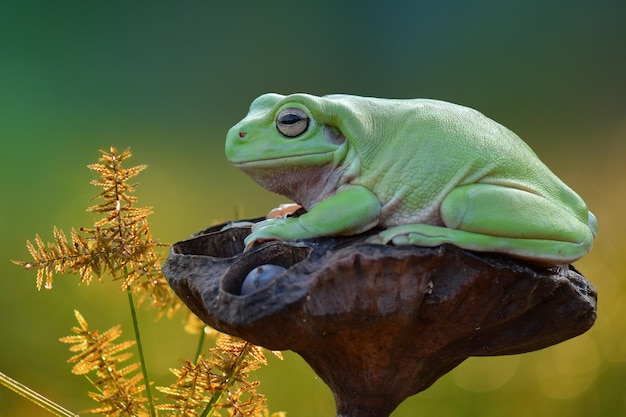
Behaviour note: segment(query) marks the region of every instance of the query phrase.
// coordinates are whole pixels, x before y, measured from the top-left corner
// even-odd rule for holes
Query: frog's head
[[[246,117],[230,129],[227,135],[225,150],[229,161],[267,189],[284,195],[302,204],[307,189],[312,187],[322,189],[339,186],[341,174],[349,147],[349,140],[341,125],[341,107],[331,100],[304,94],[297,94],[286,96],[275,94],[265,94],[256,99],[252,104]]]

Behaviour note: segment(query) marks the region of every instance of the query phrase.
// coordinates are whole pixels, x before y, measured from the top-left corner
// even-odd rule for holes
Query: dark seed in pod
[[[248,273],[242,284],[241,291],[241,295],[246,295],[254,292],[267,285],[271,282],[278,276],[286,272],[286,268],[278,265],[270,264],[265,264],[257,267]]]

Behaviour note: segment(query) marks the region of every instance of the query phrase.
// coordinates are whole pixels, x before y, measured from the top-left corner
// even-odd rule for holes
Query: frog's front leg
[[[542,262],[558,264],[569,263],[581,257],[591,249],[593,238],[593,230],[587,223],[594,224],[593,214],[579,215],[543,197],[523,190],[489,184],[472,184],[455,188],[442,202],[440,212],[445,227],[423,224],[412,224],[393,227],[382,232],[371,241],[380,243],[411,244],[430,247],[450,243],[468,250],[505,253],[515,257]]]
[[[343,186],[334,195],[318,203],[306,213],[298,217],[290,218],[278,218],[266,220],[255,224],[252,228],[252,232],[245,240],[246,248],[250,248],[256,241],[275,240],[295,240],[326,236],[347,235],[360,233],[369,229],[378,224],[381,207],[381,203],[373,192],[363,186]]]

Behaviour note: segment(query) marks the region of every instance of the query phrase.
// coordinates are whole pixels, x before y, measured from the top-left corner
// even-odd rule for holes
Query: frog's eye
[[[294,138],[299,136],[308,130],[310,120],[307,114],[299,108],[287,108],[280,111],[276,119],[276,128],[282,135],[288,138]]]

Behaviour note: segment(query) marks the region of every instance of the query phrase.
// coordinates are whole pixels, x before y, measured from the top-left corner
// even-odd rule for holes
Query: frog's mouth
[[[327,151],[323,152],[281,156],[268,158],[252,159],[241,161],[230,161],[234,166],[242,170],[259,168],[258,169],[270,168],[306,166],[315,166],[324,165],[333,161],[333,157],[334,151]]]

